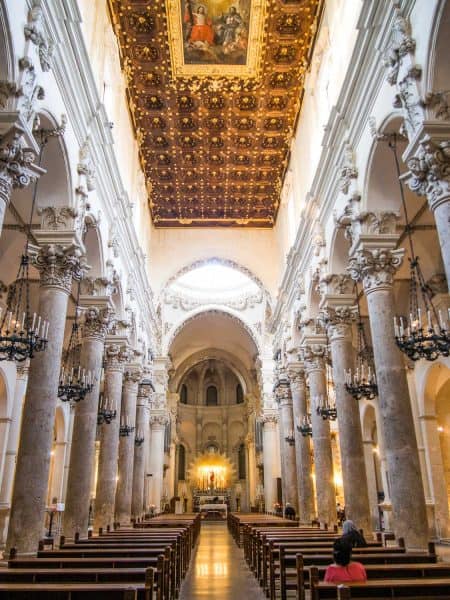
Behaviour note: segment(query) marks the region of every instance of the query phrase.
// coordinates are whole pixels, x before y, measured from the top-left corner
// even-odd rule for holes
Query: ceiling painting
[[[129,104],[140,148],[142,166],[147,180],[152,218],[156,227],[272,227],[276,219],[282,186],[302,98],[304,78],[308,67],[323,0],[109,0],[111,16],[119,44],[122,66],[127,77]]]

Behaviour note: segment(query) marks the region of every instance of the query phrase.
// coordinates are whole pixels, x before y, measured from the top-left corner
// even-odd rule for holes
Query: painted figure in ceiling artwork
[[[185,64],[211,64],[244,65],[247,59],[247,49],[250,20],[251,0],[181,0],[184,44],[184,54]]]

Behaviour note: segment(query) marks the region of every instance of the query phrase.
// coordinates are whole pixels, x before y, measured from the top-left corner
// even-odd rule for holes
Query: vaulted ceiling
[[[275,223],[283,180],[302,99],[304,78],[311,54],[323,0],[109,0],[112,21],[119,43],[122,66],[127,77],[129,106],[140,147],[141,161],[148,183],[150,209],[155,227],[224,226],[272,227]]]

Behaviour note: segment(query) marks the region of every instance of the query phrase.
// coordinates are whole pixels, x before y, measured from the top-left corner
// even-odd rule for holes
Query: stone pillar
[[[112,526],[114,522],[114,512],[117,478],[117,466],[119,446],[119,433],[123,374],[124,364],[130,356],[129,349],[124,345],[120,345],[112,340],[115,336],[111,336],[111,340],[107,340],[105,351],[105,385],[104,395],[115,408],[117,412],[116,418],[112,420],[110,424],[103,423],[100,428],[100,447],[94,517],[94,530],[97,531],[101,526],[105,531],[108,526]]]
[[[394,531],[398,537],[404,537],[408,549],[426,549],[428,538],[428,528],[424,492],[404,359],[395,342],[393,328],[395,310],[393,286],[394,274],[402,263],[404,251],[396,248],[398,236],[395,232],[397,218],[390,213],[362,215],[353,222],[353,244],[350,255],[350,272],[353,278],[362,281],[367,299],[379,394],[380,430],[386,455],[388,469],[390,496],[392,504]],[[374,223],[379,226],[374,230]]]
[[[282,455],[282,484],[283,502],[284,508],[288,502],[295,508],[296,513],[298,513],[298,492],[295,443],[289,443],[285,437],[294,433],[294,424],[292,404],[292,398],[289,380],[284,369],[280,369],[278,379],[275,385],[275,392],[277,401],[279,405],[280,448]]]
[[[248,489],[249,507],[256,506],[256,466],[255,445],[254,434],[249,432],[245,439],[247,449],[248,465],[247,477],[248,481]]]
[[[136,417],[136,433],[144,437],[144,441],[140,446],[134,445],[134,452],[132,495],[131,513],[134,520],[143,516],[145,500],[144,499],[145,469],[145,461],[146,451],[149,440],[149,397],[150,391],[148,387],[140,385],[138,389]]]
[[[20,426],[23,404],[27,385],[29,365],[28,362],[24,363],[19,363],[17,366],[15,390],[10,423],[2,478],[0,488],[0,545],[3,546],[5,542],[6,530],[6,526],[9,519],[10,505],[16,460],[19,441]]]
[[[82,275],[81,248],[75,240],[72,234],[62,232],[58,243],[47,243],[42,246],[34,259],[34,264],[40,272],[40,281],[38,313],[42,319],[49,321],[48,345],[45,351],[37,353],[30,362],[29,379],[23,410],[19,449],[18,453],[6,550],[15,547],[20,555],[36,553],[42,533],[46,498],[59,378],[68,300],[73,277]]]
[[[279,444],[277,428],[278,416],[275,411],[265,410],[262,419],[263,425],[263,453],[264,475],[264,484],[265,506],[267,511],[272,511],[274,505],[277,501],[277,492],[276,479],[278,475],[278,467],[276,459],[277,455],[276,448],[277,444]]]
[[[78,532],[82,537],[87,536],[91,490],[92,474],[94,466],[98,406],[100,381],[105,340],[112,313],[109,297],[98,298],[93,296],[85,299],[91,304],[85,314],[82,326],[82,345],[80,359],[81,367],[91,372],[94,378],[93,389],[85,398],[76,405],[71,446],[70,461],[66,495],[65,510],[63,520],[63,534],[70,539]],[[86,303],[82,300],[81,305],[85,307]],[[96,306],[90,303],[95,300]]]
[[[296,457],[299,512],[299,519],[302,524],[310,524],[315,516],[314,501],[314,493],[312,479],[312,468],[310,444],[310,440],[309,436],[304,436],[298,431],[297,426],[301,424],[304,417],[307,413],[306,385],[304,367],[303,363],[290,363],[288,372],[290,383],[292,398]]]
[[[131,509],[133,482],[133,465],[135,445],[135,428],[130,435],[120,435],[119,446],[118,475],[119,478],[116,491],[115,510],[115,520],[123,526],[129,525],[131,517]],[[131,427],[136,427],[136,404],[138,389],[138,384],[142,376],[142,369],[137,365],[130,366],[125,372],[124,379],[122,397],[122,406],[121,413]]]
[[[450,291],[450,155],[450,127],[448,123],[434,122],[422,123],[407,149],[407,165],[410,171],[404,176],[411,190],[419,195],[427,198],[430,209],[435,219],[447,281]]]
[[[164,445],[165,429],[168,419],[166,413],[163,411],[154,410],[150,415],[151,431],[151,449],[150,454],[151,460],[150,464],[151,482],[151,493],[150,502],[154,505],[157,512],[161,511],[161,501],[163,489],[164,467]]]
[[[336,523],[336,502],[333,472],[333,466],[330,431],[330,423],[317,414],[317,408],[319,404],[319,398],[327,394],[325,362],[326,350],[326,336],[318,334],[304,335],[302,345],[306,372],[309,380],[311,404],[312,437],[314,451],[316,486],[318,520],[323,527],[326,523],[331,529]]]
[[[367,534],[372,530],[370,514],[370,508],[363,446],[359,404],[346,390],[345,377],[347,371],[354,368],[354,356],[352,341],[352,323],[355,311],[354,283],[348,275],[331,274],[323,278],[320,284],[322,295],[321,305],[323,319],[327,325],[330,343],[339,434],[340,451],[346,516]]]

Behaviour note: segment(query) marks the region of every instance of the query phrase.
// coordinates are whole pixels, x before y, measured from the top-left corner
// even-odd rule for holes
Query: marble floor
[[[242,598],[246,600],[263,600],[265,597],[252,574],[249,570],[244,559],[242,550],[237,547],[224,522],[203,522],[198,546],[194,555],[187,575],[181,589],[180,600],[210,599],[215,600],[238,600]]]

